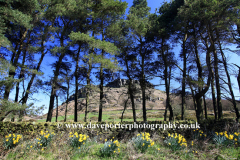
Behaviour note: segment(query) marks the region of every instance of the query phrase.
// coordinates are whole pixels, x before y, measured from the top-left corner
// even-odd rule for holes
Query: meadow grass
[[[115,110],[111,111],[103,111],[102,120],[103,121],[107,122],[111,121],[120,122],[121,120],[120,118],[122,114],[122,111],[116,110],[118,111]],[[88,121],[93,117],[97,117],[94,119],[97,119],[98,115],[98,113],[93,112],[89,112],[91,113],[88,113]],[[82,113],[78,115],[78,120],[81,122],[83,122],[85,115],[86,114]],[[67,121],[73,121],[74,119],[74,115],[67,115]],[[161,117],[157,118],[148,118],[149,121],[156,121],[163,120],[163,118],[159,118]],[[126,110],[124,115],[129,114],[127,115],[132,115],[132,111],[133,110],[130,109]],[[159,110],[148,110],[147,113],[154,113],[159,112]],[[58,116],[58,122],[60,122],[64,120],[64,116]],[[123,121],[127,121],[131,122],[134,120],[131,118],[123,118]],[[36,121],[39,122],[46,122],[46,119],[40,119]],[[141,110],[136,110],[136,114],[140,114],[141,112]],[[52,122],[54,122],[56,121],[56,117],[52,117]],[[137,118],[137,121],[142,121],[142,118]],[[112,119],[111,116],[116,117],[115,119]],[[98,121],[96,120],[91,120],[94,121]]]
[[[102,121],[107,122],[111,121],[117,122],[121,122],[122,111],[118,110],[115,110],[111,111],[103,111],[102,120]],[[123,121],[126,121],[133,122],[132,115],[132,111],[131,109],[127,109],[124,113],[124,115],[130,115],[131,118],[123,118]],[[98,115],[99,114],[95,112],[92,112],[88,113],[88,122],[92,117],[96,117],[95,120],[91,120],[92,122],[97,121]],[[164,112],[163,110],[147,110],[147,114],[151,114],[156,113],[154,114],[159,114],[159,112],[165,113]],[[78,121],[83,122],[85,115],[84,113],[80,113],[78,116]],[[163,120],[163,117],[160,117],[152,118],[151,117],[147,119],[150,121],[156,121]],[[74,115],[67,115],[67,122],[75,120],[74,119]],[[58,122],[63,122],[64,118],[64,116],[58,116]],[[37,122],[46,122],[46,118],[37,120]],[[141,116],[141,110],[136,110],[136,114],[140,114]],[[54,122],[56,121],[56,117],[52,117],[52,122]],[[142,118],[137,118],[137,121],[142,121]],[[112,118],[113,117],[115,118]]]

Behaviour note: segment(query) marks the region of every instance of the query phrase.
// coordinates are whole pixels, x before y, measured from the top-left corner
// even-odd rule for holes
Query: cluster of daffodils
[[[144,152],[150,147],[154,145],[154,143],[150,138],[150,134],[148,133],[139,133],[141,134],[137,134],[137,136],[132,138],[132,141],[135,148],[139,150],[143,153]]]
[[[193,139],[203,139],[208,135],[204,134],[204,132],[202,130],[196,129],[197,130],[193,130]]]
[[[185,138],[180,134],[174,133],[176,134],[170,134],[170,132],[166,138],[164,136],[165,141],[164,139],[164,142],[168,147],[174,151],[177,150],[181,149],[185,147],[187,147],[187,142]]]
[[[216,143],[214,144],[221,145],[227,145],[227,146],[235,144],[238,145],[236,144],[240,144],[240,133],[235,132],[234,134],[228,134],[226,130],[225,132],[215,132],[213,140]]]
[[[70,145],[73,147],[78,147],[80,149],[81,146],[84,145],[89,137],[90,136],[84,135],[86,134],[82,135],[84,134],[78,134],[76,131],[74,134],[71,132],[69,133],[69,137]]]
[[[6,136],[5,135],[4,146],[6,149],[10,149],[16,146],[19,142],[22,137],[21,135],[10,134]]]
[[[47,147],[50,143],[55,134],[54,132],[50,133],[47,131],[46,132],[42,131],[40,133],[40,137],[35,139],[36,143],[35,148],[41,148],[43,150],[45,149],[42,147]],[[29,147],[32,148],[32,146]]]
[[[108,157],[112,154],[115,153],[119,153],[120,151],[119,147],[120,145],[119,141],[117,140],[113,141],[114,137],[110,140],[108,142],[106,138],[105,141],[103,148],[100,148],[100,151],[99,151],[101,155],[101,156],[106,157],[104,156]]]

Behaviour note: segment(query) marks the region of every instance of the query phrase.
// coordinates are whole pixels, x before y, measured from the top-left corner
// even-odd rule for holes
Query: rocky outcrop
[[[125,87],[129,84],[129,80],[125,79],[117,79],[113,81],[108,83],[106,86],[106,87],[115,88]],[[79,89],[78,94],[78,98],[86,98],[86,87],[82,87],[84,88]],[[132,80],[132,84],[136,86],[140,87],[140,82],[137,80]],[[154,89],[153,83],[152,85],[150,82],[148,82],[146,83],[146,84],[148,88]],[[69,101],[70,101],[74,100],[75,94],[74,94],[69,97]],[[92,91],[90,91],[90,96],[92,96]],[[94,86],[98,88],[99,88],[99,84],[98,86]]]
[[[86,87],[84,87],[78,90],[78,98],[86,98],[86,91],[87,91]],[[74,100],[75,94],[74,94],[69,97],[69,101],[70,101]],[[92,94],[90,90],[90,92],[90,97]]]
[[[129,80],[123,79],[117,79],[113,81],[108,83],[106,86],[106,87],[117,88],[124,87],[129,84]],[[132,84],[136,85],[140,85],[140,82],[137,80],[132,80]],[[149,82],[146,83],[147,87],[152,88],[154,88],[154,86]]]

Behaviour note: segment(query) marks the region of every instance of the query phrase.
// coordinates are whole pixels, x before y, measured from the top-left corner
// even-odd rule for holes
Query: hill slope
[[[106,87],[104,87],[103,109],[104,110],[123,110],[125,102],[128,98],[127,104],[127,108],[131,109],[131,101],[128,97],[127,90],[127,83],[120,83],[118,82],[123,80],[119,79],[109,83]],[[147,98],[146,103],[147,109],[164,109],[164,107],[163,103],[166,96],[165,92],[155,89],[150,85],[148,85],[148,87],[146,91],[146,96]],[[87,109],[91,112],[98,112],[99,102],[100,97],[99,88],[96,86],[92,86],[92,92],[91,90],[89,100],[90,100],[89,109]],[[85,97],[85,88],[83,88],[79,90],[78,102],[78,111],[82,113],[85,109],[86,102]],[[137,90],[140,90],[135,95],[134,102],[135,100],[135,108],[138,109],[142,109],[142,98],[139,83],[138,81],[134,81],[134,84]],[[72,95],[68,104],[68,115],[73,115],[74,113],[74,96],[76,95]],[[61,116],[65,115],[65,113],[66,103],[62,103],[58,108],[58,115]],[[56,107],[53,111],[53,116],[57,115],[56,114]],[[43,117],[47,117],[46,113]]]

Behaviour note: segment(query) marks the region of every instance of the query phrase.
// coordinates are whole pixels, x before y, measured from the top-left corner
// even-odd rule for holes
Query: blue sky
[[[40,106],[45,105],[46,109],[43,112],[43,113],[47,113],[49,104],[49,99],[51,98],[47,94],[39,92],[39,93],[33,95],[33,98],[37,99],[37,101],[33,101],[35,105],[36,106]],[[45,56],[41,70],[44,72],[44,77],[48,78],[47,79],[54,74],[53,73],[52,68],[49,66],[56,60],[48,54],[48,55]],[[156,8],[159,8],[162,4],[165,1],[163,0],[158,0],[160,1],[152,0],[147,0],[148,4],[148,5],[151,9],[151,13],[154,13]],[[227,54],[229,59],[229,63],[232,63],[239,64],[240,56],[237,55],[232,53],[231,54]],[[171,83],[172,83],[171,89],[176,89],[174,88],[180,87],[180,84],[177,82],[172,81]],[[176,53],[177,56],[181,50],[181,48],[179,45],[172,50]],[[234,89],[234,91],[236,98],[236,99],[240,99],[240,96],[238,88]],[[233,75],[232,78],[232,82],[236,88],[237,87],[238,87],[236,78]],[[159,84],[160,82],[161,81],[157,78],[156,78],[149,82],[151,82],[154,84]],[[128,3],[128,7],[131,7],[133,2],[133,0],[121,0]],[[15,93],[15,89],[11,92],[10,97],[12,99],[14,99]],[[176,75],[180,76],[181,71],[177,69],[177,70],[174,71]],[[164,86],[160,86],[156,89],[165,90]],[[59,104],[61,104],[63,101],[64,100],[60,98],[59,100]],[[231,47],[231,48],[235,49],[235,46]],[[128,12],[128,8],[126,12],[127,14]],[[169,2],[170,0],[166,1]]]

